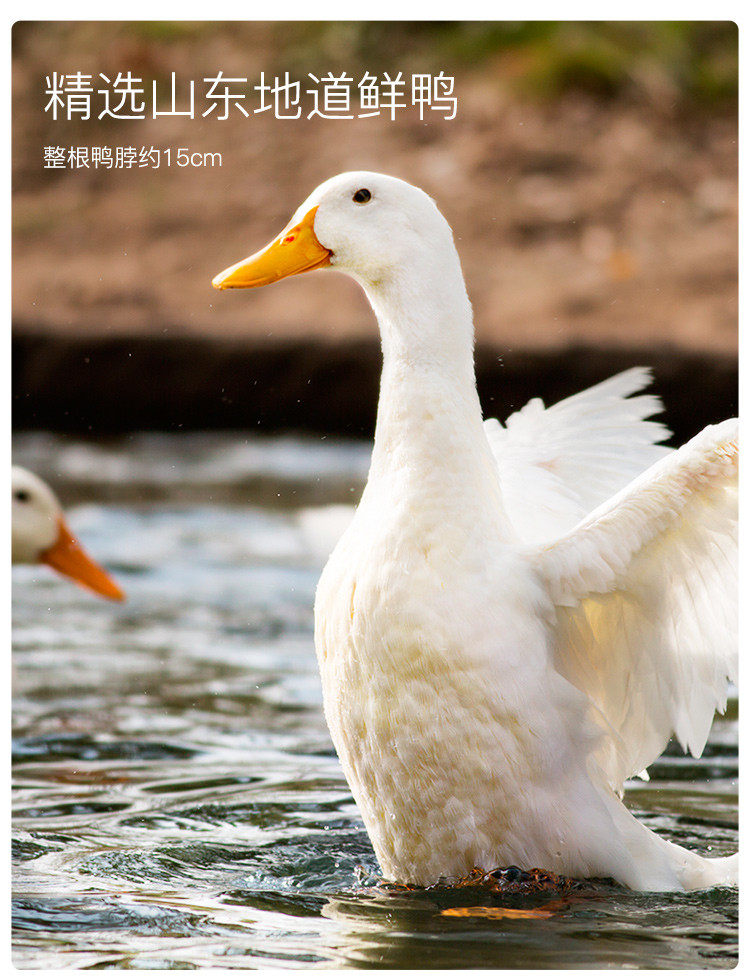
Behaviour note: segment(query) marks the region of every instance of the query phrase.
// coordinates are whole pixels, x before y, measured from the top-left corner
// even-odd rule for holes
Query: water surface
[[[178,969],[392,969],[729,968],[737,963],[737,898],[727,888],[688,894],[640,894],[604,884],[569,893],[502,897],[484,890],[410,892],[383,888],[365,831],[337,762],[324,721],[312,639],[312,609],[316,579],[367,471],[368,445],[286,439],[263,441],[216,435],[139,435],[106,445],[37,433],[17,438],[13,458],[49,478],[70,506],[70,522],[93,554],[110,568],[129,595],[125,605],[108,604],[43,569],[16,568],[13,577],[13,815],[14,963],[21,969]],[[705,755],[697,761],[672,748],[629,793],[629,804],[650,826],[682,844],[721,855],[737,848],[737,723],[734,699],[727,717],[716,721]]]

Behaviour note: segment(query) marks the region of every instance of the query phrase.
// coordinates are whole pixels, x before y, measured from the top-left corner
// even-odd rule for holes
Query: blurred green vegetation
[[[446,72],[473,71],[526,97],[553,99],[577,90],[602,99],[622,98],[655,102],[672,107],[700,107],[735,110],[738,99],[738,26],[728,21],[175,21],[51,22],[41,29],[84,41],[88,27],[93,45],[116,32],[149,48],[169,52],[188,49],[200,64],[216,40],[242,57],[252,56],[269,70],[288,70],[292,73],[362,71]],[[40,27],[39,22],[18,22],[13,29],[14,48],[17,54]]]
[[[435,21],[383,22],[314,22],[276,25],[276,33],[289,52],[306,61],[322,52],[327,56],[343,52],[361,64],[402,66],[406,55],[429,70],[475,67],[478,71],[495,73],[525,95],[553,98],[574,90],[605,98],[651,95],[664,96],[695,103],[736,103],[738,90],[738,26],[731,21],[597,21]]]

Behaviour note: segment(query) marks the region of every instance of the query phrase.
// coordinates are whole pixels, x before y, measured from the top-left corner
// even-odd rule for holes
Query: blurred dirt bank
[[[373,420],[379,363],[376,327],[368,304],[356,286],[340,275],[309,275],[251,293],[214,293],[209,282],[215,273],[268,241],[319,181],[346,169],[375,169],[403,177],[429,191],[453,227],[475,311],[480,381],[488,413],[501,414],[536,393],[552,400],[631,362],[653,363],[675,427],[685,433],[736,408],[737,300],[737,121],[732,103],[704,104],[684,97],[667,71],[632,70],[633,83],[600,92],[591,84],[568,84],[544,97],[518,86],[519,52],[498,44],[477,63],[450,55],[450,30],[431,36],[405,23],[382,49],[363,50],[365,32],[317,33],[301,24],[165,25],[161,32],[141,24],[16,24],[13,69],[13,304],[15,424],[104,433],[136,427],[221,426],[267,430],[295,426],[368,435]],[[216,117],[53,121],[45,110],[45,75],[57,73],[132,71],[146,78],[204,78],[220,69],[228,76],[335,71],[394,70],[454,72],[457,114],[451,121],[435,111],[421,122],[415,109],[391,118],[279,120],[266,111],[221,121]],[[221,166],[45,170],[44,147],[106,146],[188,147],[191,153],[221,155]]]

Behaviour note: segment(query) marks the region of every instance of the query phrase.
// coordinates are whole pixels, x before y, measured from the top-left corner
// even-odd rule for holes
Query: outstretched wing
[[[696,756],[703,750],[715,711],[725,709],[728,679],[736,680],[738,464],[737,420],[730,420],[706,429],[677,451],[662,459],[563,537],[538,551],[537,557],[557,610],[556,668],[588,696],[606,733],[600,759],[614,789],[620,789],[624,780],[645,768],[660,754],[672,734]]]
[[[651,395],[630,396],[647,386],[651,379],[650,369],[636,366],[547,408],[540,399],[534,399],[507,419],[505,426],[493,419],[485,421],[485,430],[499,468],[506,511],[521,539],[527,542],[540,542],[553,539],[570,529],[592,510],[671,450],[655,443],[668,437],[670,432],[663,424],[645,419],[663,410],[659,397]]]

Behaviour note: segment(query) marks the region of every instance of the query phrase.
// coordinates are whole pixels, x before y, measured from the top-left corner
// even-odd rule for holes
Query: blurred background
[[[13,573],[13,749],[14,963],[21,968],[157,969],[294,967],[688,969],[736,966],[736,893],[643,894],[603,888],[550,902],[543,924],[513,901],[508,922],[496,896],[384,892],[372,887],[379,871],[325,726],[313,641],[313,601],[320,570],[352,512],[367,474],[381,362],[376,323],[361,290],[341,274],[307,275],[252,292],[216,293],[210,279],[275,236],[318,183],[346,169],[377,169],[404,178],[431,193],[453,228],[476,315],[478,381],[486,415],[503,417],[536,395],[550,403],[633,364],[651,365],[677,442],[737,410],[737,28],[730,23],[366,22],[119,23],[113,22],[17,22],[13,28],[13,457],[51,482],[66,508],[73,532],[126,592],[125,603],[106,602],[42,566],[15,566]],[[702,758],[686,757],[676,744],[627,792],[628,805],[649,825],[680,844],[721,855],[737,849],[737,698],[733,689],[727,714],[717,720]],[[219,107],[204,118],[206,79],[221,73],[256,108],[260,77],[299,79],[303,92],[324,76],[437,76],[452,77],[456,114],[408,107],[368,118],[305,118],[312,106],[306,93],[300,120]],[[102,98],[94,92],[91,117],[45,110],[56,77],[91,76],[94,90],[128,72],[168,108],[173,72],[178,110],[195,81],[196,115],[99,120]],[[70,167],[67,156],[129,150],[160,155],[160,167]],[[59,149],[66,166],[49,169],[44,160]],[[175,165],[181,148],[191,165]]]
[[[139,429],[205,428],[330,431],[365,438],[372,433],[380,362],[376,324],[361,290],[344,276],[307,276],[255,293],[215,293],[212,275],[271,240],[317,183],[345,169],[375,169],[402,177],[432,194],[454,230],[475,312],[480,389],[487,413],[502,416],[535,394],[554,400],[633,362],[651,364],[679,439],[736,409],[737,303],[737,26],[729,22],[113,22],[17,23],[13,29],[13,324],[15,425],[101,434]],[[454,79],[455,117],[411,107],[369,118],[304,118],[312,103],[303,93],[301,119],[281,119],[259,111],[254,85],[287,72],[307,89],[311,76],[350,74],[354,115],[360,77],[441,72]],[[51,117],[46,80],[53,73],[107,75],[129,72],[144,82],[148,112],[153,79],[167,102],[174,71],[180,108],[190,79],[197,85],[195,118],[97,119],[98,97],[90,119]],[[126,168],[44,168],[45,147],[172,149],[172,166]],[[225,78],[245,78],[247,117],[230,105],[229,118],[203,114],[207,79],[221,70]],[[174,153],[182,146],[199,165],[176,166]]]

